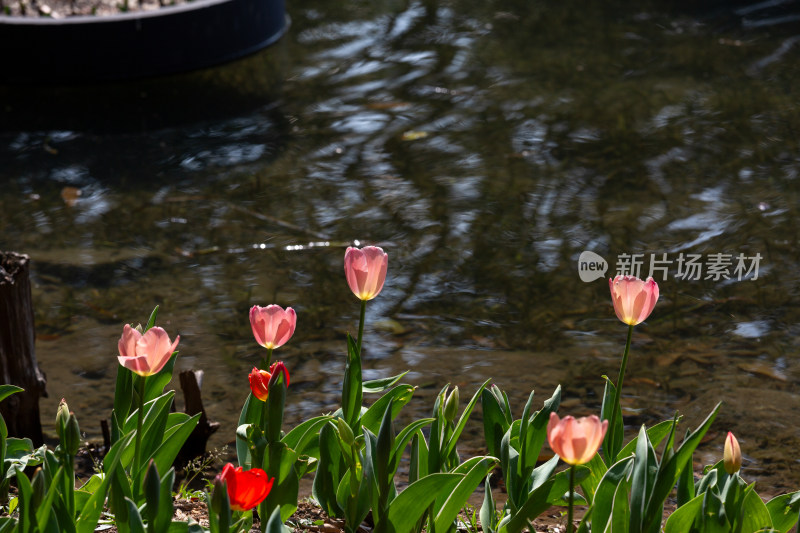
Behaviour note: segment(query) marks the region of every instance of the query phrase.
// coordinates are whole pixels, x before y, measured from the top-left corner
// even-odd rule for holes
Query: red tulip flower
[[[122,366],[141,376],[148,376],[158,373],[169,360],[179,341],[179,336],[176,337],[174,343],[170,343],[168,335],[161,327],[153,327],[143,334],[126,324],[123,329],[123,333],[118,343],[119,354],[118,359]]]
[[[734,435],[730,432],[728,432],[725,441],[723,455],[723,465],[725,470],[729,475],[733,475],[741,469],[742,459],[741,450],[738,442]]]
[[[360,300],[365,301],[375,298],[380,292],[384,284],[388,266],[388,256],[381,247],[368,246],[361,249],[348,247],[345,254],[344,267],[347,281],[351,290]]]
[[[251,308],[249,316],[253,333],[258,344],[268,349],[273,349],[284,345],[292,336],[295,330],[296,322],[296,312],[290,307],[284,309],[277,305],[269,305],[265,307],[254,306]]]
[[[624,323],[633,326],[645,321],[654,308],[659,296],[659,289],[657,284],[650,276],[645,282],[634,276],[618,276],[609,280],[609,284],[612,300],[617,317]]]
[[[232,463],[227,463],[217,478],[226,483],[231,509],[235,511],[245,511],[254,508],[268,496],[275,478],[269,478],[264,470],[257,468],[244,471],[242,467],[233,467]]]
[[[576,419],[570,415],[561,420],[556,413],[551,413],[547,429],[547,437],[551,448],[562,460],[571,465],[585,464],[591,460],[597,452],[602,442],[608,427],[608,420],[601,421],[596,415]]]
[[[287,387],[289,384],[289,374],[283,362],[278,361],[271,365],[269,371],[265,370],[261,370],[255,367],[248,376],[251,390],[254,396],[259,400],[264,402],[268,399],[270,385],[274,384],[274,380],[277,373],[283,372],[283,377]]]

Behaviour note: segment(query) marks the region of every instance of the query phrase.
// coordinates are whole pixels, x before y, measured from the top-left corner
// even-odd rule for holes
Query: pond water
[[[427,414],[440,387],[453,382],[467,398],[488,377],[509,393],[518,417],[532,388],[543,401],[559,382],[564,387],[562,414],[598,413],[604,373],[616,379],[626,331],[612,310],[606,278],[635,253],[645,277],[654,259],[662,297],[649,320],[636,328],[623,398],[628,431],[680,413],[693,428],[721,400],[725,402],[695,465],[718,460],[727,430],[737,434],[746,458],[743,475],[766,494],[800,489],[800,317],[798,223],[800,164],[800,28],[786,6],[706,4],[700,11],[669,2],[563,2],[435,0],[295,0],[288,5],[293,26],[278,45],[228,66],[160,80],[81,88],[0,88],[3,103],[0,148],[0,248],[31,255],[39,363],[48,377],[49,397],[42,402],[44,424],[65,396],[89,439],[100,439],[100,420],[110,413],[122,323],[145,321],[155,304],[160,305],[159,325],[181,338],[178,369],[204,369],[203,396],[210,418],[222,424],[211,445],[220,447],[232,440],[239,410],[248,390],[246,375],[262,354],[249,332],[248,310],[253,304],[293,306],[299,315],[296,335],[275,356],[286,361],[293,379],[287,414],[289,424],[337,407],[346,332],[356,330],[359,305],[345,284],[342,265],[345,246],[355,242],[382,245],[390,257],[386,287],[368,306],[364,361],[367,379],[410,370],[407,380],[419,387],[407,416]],[[585,283],[578,274],[578,258],[589,249],[609,262],[605,277]],[[482,430],[476,413],[461,451],[479,454]]]

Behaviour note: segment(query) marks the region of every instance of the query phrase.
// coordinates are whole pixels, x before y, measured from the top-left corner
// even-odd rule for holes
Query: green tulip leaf
[[[609,426],[605,435],[602,447],[605,458],[606,465],[610,465],[618,460],[618,451],[622,446],[624,430],[623,420],[621,408],[613,405],[616,392],[616,387],[607,376],[603,376],[605,383],[602,405],[601,406],[601,420],[609,420]],[[615,424],[611,427],[610,420],[615,417],[612,416],[614,408],[616,408]]]
[[[133,372],[121,365],[117,365],[117,372],[116,383],[114,393],[114,405],[113,412],[116,416],[116,420],[122,421],[127,419],[133,407],[134,389],[134,378],[139,378]],[[112,438],[114,438],[113,431]]]
[[[407,371],[395,376],[373,380],[362,382],[362,392],[366,394],[369,393],[378,393],[383,392],[391,388],[401,380],[408,372]]]
[[[483,422],[484,436],[489,454],[496,457],[500,457],[500,448],[502,437],[508,429],[511,423],[507,414],[504,410],[504,405],[492,389],[500,390],[495,387],[484,388],[481,394],[481,402],[483,414]]]
[[[766,506],[772,521],[772,527],[781,532],[786,533],[798,522],[798,514],[800,514],[800,491],[778,496],[767,502]]]
[[[752,484],[746,489],[740,513],[741,525],[737,530],[743,533],[747,533],[768,528],[773,528],[774,526],[769,509],[754,489],[754,484]],[[737,523],[740,517],[737,517]]]
[[[366,517],[370,510],[371,497],[370,499],[371,488],[360,476],[354,480],[351,477],[351,470],[347,469],[337,487],[337,502],[342,508],[346,524],[360,524]],[[352,496],[353,484],[357,482],[356,495]],[[352,527],[355,530],[357,526]]]
[[[534,468],[547,435],[546,427],[549,422],[551,413],[556,412],[560,406],[561,394],[561,388],[559,384],[556,388],[552,396],[544,402],[542,409],[536,413],[526,421],[524,415],[521,421],[519,437],[520,441],[520,456],[525,458],[520,466],[521,467],[523,476]]]
[[[170,411],[174,395],[174,391],[170,391],[161,397],[157,398],[145,415],[142,428],[141,457],[142,467],[146,468],[147,461],[161,444],[164,439],[166,427],[171,414]],[[173,423],[177,419],[185,419],[187,415],[183,413],[172,413],[177,416],[172,417]]]
[[[6,439],[6,445],[4,465],[6,480],[13,478],[18,471],[22,471],[29,466],[36,466],[43,463],[47,449],[46,444],[34,450],[31,439],[25,438],[15,438],[11,437]]]
[[[605,531],[610,532],[620,532],[624,533],[637,531],[635,526],[632,522],[630,504],[628,495],[631,483],[626,480],[619,484],[615,490],[612,504],[612,508],[609,526]]]
[[[156,533],[170,528],[174,511],[172,495],[172,489],[175,479],[175,469],[171,467],[164,477],[160,481],[158,499],[156,504],[157,513],[152,524],[148,523],[148,530]]]
[[[342,392],[342,407],[343,417],[350,427],[354,430],[361,415],[362,399],[363,395],[362,388],[362,374],[360,350],[355,340],[348,334],[347,337],[347,347],[348,355],[345,368]]]
[[[136,503],[131,499],[126,497],[125,500],[127,507],[128,516],[126,521],[125,519],[125,525],[130,533],[145,533],[144,525]],[[118,529],[120,529],[121,524],[117,523]]]
[[[290,531],[284,524],[285,520],[282,516],[278,509],[275,509],[270,515],[266,525],[266,528],[264,529],[265,533],[289,533]]]
[[[153,420],[160,411],[164,410],[168,413],[176,391],[171,390],[156,398],[151,399],[144,404],[143,436],[147,432],[146,428],[153,425]],[[127,416],[122,428],[123,432],[127,434],[135,430],[138,422],[138,412],[135,410]]]
[[[325,423],[319,433],[319,459],[312,487],[312,494],[314,498],[328,515],[337,518],[342,518],[343,512],[337,501],[336,494],[343,468],[342,454],[338,443],[339,437],[332,423]]]
[[[418,480],[424,477],[429,473],[427,469],[428,461],[428,447],[424,437],[421,431],[416,431],[411,441],[411,447],[409,473],[409,484],[413,483]]]
[[[19,530],[22,533],[32,532],[36,530],[35,514],[34,516],[35,507],[32,500],[33,494],[33,489],[31,483],[26,475],[20,469],[16,474],[19,504],[18,505],[19,514],[18,518]]]
[[[420,429],[434,421],[432,418],[425,418],[414,421],[403,429],[398,435],[395,440],[394,448],[391,456],[392,458],[392,463],[389,471],[396,472],[401,458],[405,449],[414,436],[418,434]]]
[[[696,496],[694,476],[692,465],[694,464],[691,455],[687,467],[680,473],[677,484],[677,505],[679,507],[687,503]]]
[[[700,494],[688,502],[678,508],[670,514],[665,523],[665,533],[693,533],[698,529],[694,526],[702,511],[704,494]]]
[[[479,514],[479,518],[482,530],[483,533],[495,533],[497,528],[497,515],[496,506],[490,482],[491,474],[488,474],[484,482],[484,499]]]
[[[265,453],[263,469],[267,472],[267,478],[274,478],[272,488],[266,498],[259,506],[259,516],[270,516],[275,510],[279,509],[282,523],[286,521],[297,509],[299,486],[299,479],[294,466],[298,455],[283,442],[270,442]]]
[[[658,464],[653,447],[647,437],[646,428],[642,424],[639,434],[634,459],[631,484],[630,507],[630,522],[632,531],[646,531],[643,525],[648,517],[646,513],[648,500],[653,491],[658,468]]]
[[[399,457],[395,463],[394,449],[395,439],[394,428],[392,418],[392,409],[393,403],[391,400],[386,408],[377,438],[372,464],[374,468],[379,492],[380,493],[385,486],[392,483],[395,471],[392,468],[393,464],[399,464]],[[363,431],[365,439],[369,438],[370,432],[366,427]],[[369,451],[369,445],[365,448]]]
[[[94,490],[86,502],[81,506],[81,510],[76,523],[76,529],[77,533],[92,533],[94,530],[101,514],[111,480],[120,464],[120,458],[122,450],[129,447],[135,435],[131,434],[126,437],[114,443],[109,450],[103,461],[104,477],[97,476],[100,480],[99,487],[96,481],[89,480],[84,486]]]
[[[629,456],[621,460],[610,467],[605,474],[598,485],[593,501],[592,514],[593,530],[601,531],[605,531],[611,517],[613,509],[613,505],[618,486],[623,483],[628,476],[633,465],[633,456]]]
[[[457,516],[477,487],[499,462],[495,457],[475,457],[461,464],[454,473],[461,473],[465,475],[452,490],[447,493],[447,497],[440,509],[436,513],[434,521],[434,531],[448,531],[452,526]],[[487,491],[492,491],[487,485]]]
[[[721,404],[718,403],[713,410],[695,431],[689,434],[676,452],[672,452],[672,442],[674,435],[674,430],[670,434],[661,463],[658,467],[658,472],[647,503],[643,517],[647,519],[646,530],[650,530],[660,523],[663,512],[664,501],[676,485],[680,475],[685,467],[691,468],[691,459],[694,451],[708,430],[717,414]],[[673,420],[677,422],[677,418]]]
[[[519,452],[512,446],[512,436],[519,425],[519,419],[511,425],[501,441],[501,466],[508,495],[508,503],[514,512],[523,505],[526,495],[525,485],[527,480],[523,480],[518,472]],[[557,461],[557,457],[553,458]]]
[[[548,501],[552,488],[555,483],[555,478],[550,478],[528,494],[526,501],[519,509],[519,510],[503,519],[498,527],[498,533],[519,533],[523,528],[527,527],[529,522],[533,520],[550,507]]]
[[[415,388],[410,385],[400,385],[395,387],[387,392],[366,410],[361,418],[361,425],[376,434],[379,433],[381,423],[387,406],[391,401],[392,405],[392,419],[396,418],[400,411],[412,398]]]
[[[665,420],[647,429],[647,436],[653,448],[657,448],[666,436],[670,433],[673,424],[673,420]],[[619,452],[617,456],[617,461],[634,454],[638,441],[638,435],[625,445]],[[682,417],[678,417],[679,422]]]
[[[584,465],[585,467],[589,469],[589,474],[584,480],[579,483],[589,504],[591,504],[600,481],[605,474],[607,470],[606,464],[603,460],[601,455],[597,452],[589,462]]]
[[[451,491],[464,476],[460,474],[450,473],[433,473],[418,480],[411,484],[394,499],[387,514],[386,519],[377,524],[375,529],[376,533],[407,533],[411,532],[430,505],[439,494]]]
[[[143,333],[147,331],[151,328],[154,327],[156,319],[158,314],[159,307],[160,306],[156,305],[150,315],[143,331]]]
[[[244,425],[260,425],[261,413],[265,407],[265,403],[259,400],[250,393],[244,403],[238,422],[237,427],[240,428]],[[236,444],[237,458],[240,466],[248,470],[252,467],[251,462],[250,451],[246,439],[242,439],[236,438]]]
[[[202,413],[197,413],[182,423],[167,430],[164,434],[162,443],[155,451],[152,455],[152,459],[154,460],[159,471],[166,471],[170,468],[181,449],[197,424]]]
[[[555,481],[548,499],[551,505],[564,506],[569,505],[567,500],[569,493],[569,475],[570,467],[558,473],[554,476]],[[578,486],[590,476],[592,472],[587,466],[583,465],[574,465],[575,473],[574,485]],[[574,491],[574,503],[577,505],[588,505],[587,500],[580,494]]]
[[[0,403],[6,398],[12,394],[24,391],[24,389],[20,387],[13,385],[8,384],[0,385]]]
[[[162,395],[166,386],[172,378],[174,366],[178,355],[178,351],[174,351],[171,355],[169,360],[159,372],[151,376],[148,376],[145,383],[145,401],[149,401]]]
[[[469,402],[462,413],[460,418],[447,442],[443,455],[445,457],[447,457],[455,451],[458,440],[482,392],[490,382],[488,378],[478,389]]]
[[[16,530],[17,524],[17,520],[13,518],[9,517],[0,517],[0,533],[10,533]]]
[[[39,503],[38,507],[35,511],[35,518],[40,530],[45,531],[47,524],[50,519],[50,512],[52,512],[55,495],[59,492],[58,487],[61,482],[61,478],[65,474],[63,466],[59,467],[52,479],[44,499]]]
[[[530,486],[529,491],[535,490],[545,482],[552,477],[559,460],[559,456],[555,455],[553,457],[532,471],[529,477]]]
[[[307,455],[316,459],[319,459],[319,439],[318,437],[320,429],[324,424],[333,419],[330,415],[325,415],[306,420],[294,428],[285,435],[282,440],[288,447],[293,449],[299,455]]]

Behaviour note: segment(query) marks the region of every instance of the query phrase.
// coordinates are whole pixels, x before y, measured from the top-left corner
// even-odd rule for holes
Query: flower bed
[[[462,408],[459,387],[444,386],[435,399],[430,417],[418,419],[396,432],[393,420],[413,398],[414,387],[401,383],[405,374],[371,381],[362,380],[361,353],[367,302],[379,296],[386,278],[389,257],[380,247],[347,248],[344,263],[346,281],[362,306],[356,338],[347,335],[340,409],[306,420],[285,432],[283,425],[284,405],[290,400],[291,364],[272,360],[273,352],[291,340],[298,322],[294,309],[272,305],[250,309],[250,321],[255,341],[266,349],[261,362],[248,376],[251,392],[240,413],[236,436],[237,466],[227,463],[205,495],[208,524],[191,519],[175,520],[173,461],[200,418],[170,411],[174,391],[163,391],[172,376],[179,340],[156,325],[158,307],[144,326],[124,325],[118,345],[119,365],[111,423],[111,444],[100,472],[79,487],[75,487],[74,459],[81,439],[77,419],[62,399],[56,418],[59,447],[34,449],[27,440],[7,438],[4,424],[0,424],[0,454],[3,458],[0,497],[7,498],[10,481],[16,481],[17,494],[8,500],[8,516],[0,518],[0,531],[94,531],[103,512],[113,516],[119,532],[239,532],[251,530],[257,508],[261,532],[281,533],[298,509],[300,478],[314,474],[312,495],[320,510],[346,533],[356,533],[368,516],[374,533],[407,533],[455,531],[461,511],[478,486],[499,467],[508,497],[501,507],[488,489],[473,527],[487,533],[514,533],[535,528],[531,523],[553,506],[566,508],[566,531],[619,531],[682,533],[691,531],[788,532],[798,520],[800,492],[779,496],[765,503],[741,477],[742,452],[735,437],[728,431],[722,460],[693,473],[693,453],[711,426],[720,405],[696,428],[679,428],[680,415],[639,431],[635,439],[624,443],[620,399],[634,328],[646,320],[655,307],[660,293],[656,282],[623,275],[608,281],[615,313],[629,329],[616,383],[606,378],[601,413],[578,418],[558,415],[561,398],[560,386],[539,406],[532,393],[517,419],[505,393],[487,379]],[[482,405],[486,455],[462,459],[456,445],[478,401]],[[409,448],[407,487],[398,492],[398,467]],[[0,400],[21,389],[10,385],[1,385]],[[664,521],[666,500],[673,495],[677,506]],[[556,455],[539,462],[545,440]],[[572,512],[576,504],[585,506],[586,512],[577,520]],[[31,480],[24,473],[25,466],[38,466]],[[379,395],[367,409],[363,395]]]

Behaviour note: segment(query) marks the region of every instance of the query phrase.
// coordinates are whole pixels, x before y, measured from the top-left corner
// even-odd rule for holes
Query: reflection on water
[[[342,277],[343,247],[355,240],[383,245],[391,256],[387,287],[368,307],[365,370],[375,377],[410,369],[409,380],[420,387],[409,411],[429,412],[436,392],[449,380],[469,392],[490,375],[519,408],[533,387],[543,400],[562,382],[565,411],[579,415],[599,410],[603,374],[615,375],[626,332],[611,310],[606,282],[581,283],[576,258],[591,249],[615,267],[621,254],[642,254],[644,276],[652,256],[667,261],[657,275],[663,296],[650,320],[636,331],[623,404],[630,431],[680,410],[695,425],[722,398],[725,402],[702,461],[719,458],[725,430],[735,431],[750,462],[746,472],[766,493],[800,486],[800,424],[798,274],[798,70],[797,27],[786,23],[792,13],[740,12],[721,7],[680,11],[664,3],[544,4],[518,0],[480,3],[446,0],[329,3],[301,0],[290,5],[293,26],[281,45],[231,66],[185,78],[112,88],[123,96],[92,89],[90,107],[46,107],[42,114],[9,98],[0,143],[0,248],[28,252],[33,258],[39,360],[49,379],[45,414],[65,395],[90,439],[99,437],[99,419],[110,411],[116,365],[115,348],[124,321],[144,321],[155,303],[161,305],[160,325],[181,337],[179,368],[205,369],[204,395],[211,418],[223,423],[216,446],[233,437],[236,414],[248,390],[245,375],[260,353],[250,334],[246,313],[252,304],[292,305],[298,312],[298,333],[278,354],[290,367],[294,397],[287,409],[293,421],[336,407],[343,366],[344,331],[355,328],[358,308]],[[680,256],[722,254],[732,262],[727,279],[704,270],[697,280],[677,277]],[[738,280],[733,271],[738,256],[761,257],[758,274]],[[481,430],[476,422],[464,451],[477,451]],[[81,192],[65,202],[66,186]]]

